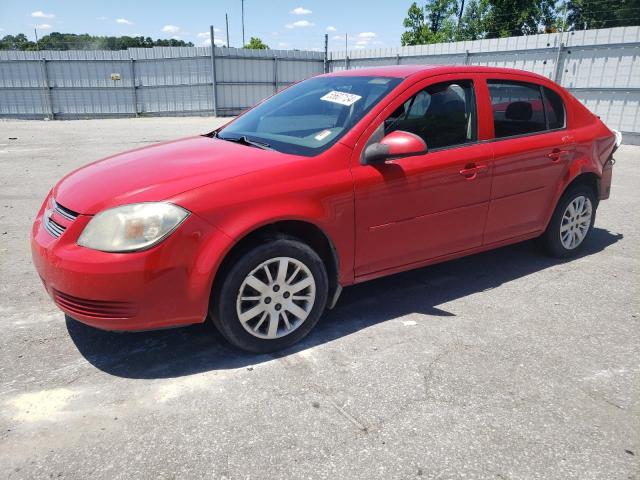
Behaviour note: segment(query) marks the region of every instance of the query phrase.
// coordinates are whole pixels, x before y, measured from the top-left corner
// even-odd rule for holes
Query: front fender
[[[354,242],[354,214],[353,183],[348,164],[350,150],[338,144],[331,150],[332,154],[309,158],[217,182],[183,193],[170,200],[196,213],[221,231],[231,240],[223,251],[203,260],[203,268],[210,268],[213,277],[224,257],[244,237],[260,228],[273,223],[286,220],[302,221],[314,225],[324,233],[334,247],[339,260],[338,280],[343,285],[353,284]]]

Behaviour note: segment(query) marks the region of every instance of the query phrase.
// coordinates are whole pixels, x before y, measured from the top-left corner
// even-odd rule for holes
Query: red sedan
[[[204,322],[208,316],[230,343],[249,351],[264,352],[285,348],[304,337],[318,321],[325,308],[334,306],[343,286],[537,237],[550,254],[560,257],[575,255],[585,244],[592,229],[599,201],[609,197],[615,134],[565,90],[545,77],[521,71],[470,66],[398,66],[348,71],[319,76],[294,85],[263,102],[212,133],[138,149],[98,161],[69,174],[52,189],[39,212],[32,229],[33,260],[49,294],[67,315],[84,323],[107,330],[146,330]]]

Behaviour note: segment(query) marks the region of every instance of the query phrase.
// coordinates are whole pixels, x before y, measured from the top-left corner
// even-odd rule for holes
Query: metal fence
[[[329,64],[332,71],[395,64],[465,64],[515,68],[534,72],[552,79],[565,87],[593,112],[601,117],[607,125],[622,132],[625,143],[640,144],[640,26],[526,36],[393,48],[367,49],[329,53]]]
[[[194,115],[203,114],[234,115],[288,84],[323,72],[392,64],[461,64],[512,67],[542,74],[562,84],[611,127],[623,132],[625,142],[640,144],[640,27],[617,28],[406,47],[331,52],[327,56],[322,52],[231,49],[203,47],[166,47],[120,51],[50,51],[28,52],[0,51],[0,117],[29,118],[80,118],[146,115]]]
[[[324,54],[320,52],[294,51],[252,50],[216,47],[212,53],[211,47],[162,47],[149,49],[132,49],[124,51],[40,51],[32,52],[0,51],[0,117],[27,118],[79,118],[148,115],[234,115],[291,83],[324,72]]]

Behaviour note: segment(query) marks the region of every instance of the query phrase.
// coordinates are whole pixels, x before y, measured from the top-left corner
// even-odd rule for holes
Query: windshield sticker
[[[372,79],[367,83],[372,84],[378,84],[385,85],[389,83],[391,79],[387,78],[375,78],[373,79]]]
[[[317,141],[321,141],[328,137],[332,133],[331,130],[327,130],[324,130],[318,134],[314,137]]]
[[[336,91],[332,91],[321,97],[321,100],[340,104],[346,106],[350,106],[362,98],[361,96],[344,92]]]

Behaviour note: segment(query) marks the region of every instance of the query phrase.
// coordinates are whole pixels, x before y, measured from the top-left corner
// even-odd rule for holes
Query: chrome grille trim
[[[52,200],[52,205],[54,210],[60,215],[66,219],[70,221],[73,221],[77,218],[79,214],[62,206],[59,204],[54,200]]]
[[[60,225],[51,219],[45,216],[44,219],[44,226],[47,231],[53,236],[57,238],[60,237],[66,228]]]

